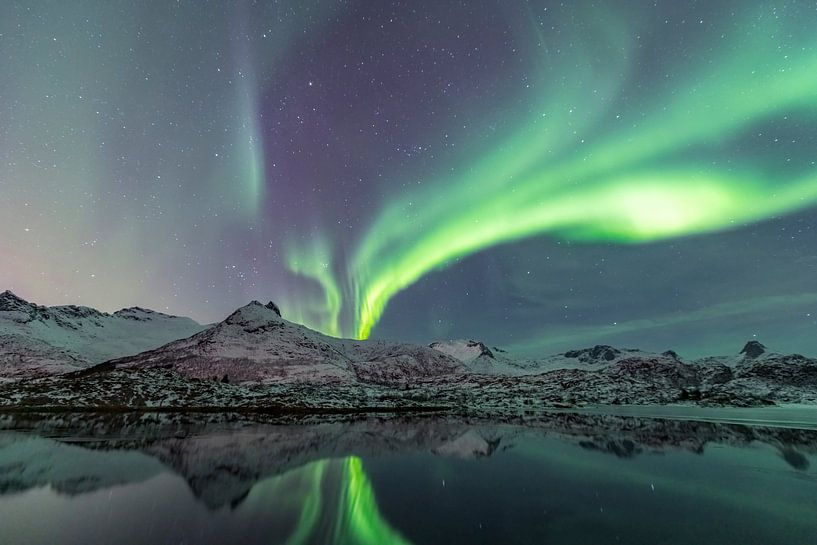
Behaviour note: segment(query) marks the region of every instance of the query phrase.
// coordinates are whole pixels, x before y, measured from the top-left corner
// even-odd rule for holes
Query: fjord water
[[[154,417],[7,419],[0,434],[0,544],[23,544],[367,544],[544,543],[557,544],[814,544],[817,530],[817,430],[792,427],[562,413],[518,425],[439,418],[366,418],[352,421],[297,423]]]

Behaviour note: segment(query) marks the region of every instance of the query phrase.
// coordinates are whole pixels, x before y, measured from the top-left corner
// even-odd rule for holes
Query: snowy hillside
[[[0,377],[8,379],[43,376],[54,374],[60,374],[78,370],[86,366],[88,362],[76,353],[55,347],[42,340],[29,338],[18,334],[0,334]]]
[[[112,314],[101,312],[92,308],[79,306],[62,306],[46,307],[27,302],[8,291],[0,293],[0,362],[0,368],[14,366],[21,370],[37,362],[39,372],[62,372],[66,367],[84,367],[116,357],[137,353],[195,333],[204,327],[190,319],[168,315],[137,307],[120,310]]]
[[[107,314],[85,307],[39,307],[5,292],[0,300],[0,378],[17,381],[0,385],[0,407],[104,407],[181,409],[224,408],[272,411],[304,410],[367,410],[374,407],[395,410],[443,408],[469,413],[514,414],[527,410],[599,404],[648,404],[693,403],[705,405],[753,406],[780,403],[817,403],[817,361],[797,354],[783,355],[767,351],[762,344],[751,340],[738,355],[687,361],[671,350],[659,353],[600,345],[535,359],[515,359],[503,350],[473,340],[436,342],[429,347],[405,343],[348,340],[329,337],[283,318],[276,304],[254,301],[230,314],[224,321],[202,330],[193,322],[137,308]],[[132,349],[162,337],[176,336],[187,327],[199,331],[152,349],[88,367],[106,351]]]
[[[511,375],[468,372],[459,362],[430,348],[386,343],[362,343],[317,337],[315,333],[275,317],[268,321],[232,319],[192,337],[140,355],[106,363],[78,372],[56,377],[34,378],[0,385],[0,407],[88,410],[98,407],[140,410],[147,408],[167,410],[313,411],[343,411],[440,409],[467,415],[515,416],[522,412],[593,405],[643,405],[692,404],[708,406],[759,406],[777,404],[817,404],[817,360],[797,355],[761,355],[733,368],[714,362],[684,362],[670,354],[619,358],[607,365]],[[269,331],[276,331],[290,348],[288,354],[264,340]],[[326,349],[324,358],[286,357],[295,351],[310,350],[309,343],[318,350]],[[254,354],[254,358],[224,358],[224,353]],[[225,343],[237,336],[249,344]],[[241,311],[236,318],[247,316]]]
[[[588,348],[568,351],[564,353],[535,358],[515,358],[499,347],[488,347],[484,342],[472,340],[448,340],[435,342],[428,345],[433,349],[449,355],[462,362],[474,373],[497,375],[524,375],[537,374],[560,369],[601,369],[628,358],[645,358],[666,357],[678,360],[678,355],[671,351],[666,351],[660,355],[635,349],[623,348],[619,349],[608,345],[598,345]]]
[[[237,310],[223,321],[188,338],[173,342],[154,350],[109,362],[112,367],[120,369],[138,369],[154,367],[169,367],[186,377],[198,379],[218,379],[233,383],[257,382],[300,382],[323,383],[361,381],[388,384],[399,383],[421,378],[467,371],[458,361],[428,348],[409,344],[336,339],[283,319],[274,303],[253,302]]]
[[[447,354],[465,363],[470,364],[481,359],[485,359],[496,360],[493,352],[482,342],[470,340],[450,340],[448,341],[437,341],[429,345],[431,348]]]

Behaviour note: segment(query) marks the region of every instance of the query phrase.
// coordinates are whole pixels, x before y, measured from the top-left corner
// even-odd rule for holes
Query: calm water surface
[[[537,543],[560,544],[817,544],[817,431],[795,423],[791,427],[646,418],[620,415],[557,414],[520,425],[438,418],[371,418],[342,422],[289,423],[159,416],[5,418],[0,436],[0,543],[5,544],[376,544]]]

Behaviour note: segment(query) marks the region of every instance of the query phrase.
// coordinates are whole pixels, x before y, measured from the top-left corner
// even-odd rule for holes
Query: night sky
[[[278,301],[285,317],[333,335],[429,341],[441,338],[476,338],[533,355],[600,343],[657,350],[672,348],[687,356],[735,352],[752,336],[779,351],[817,353],[817,2],[651,1],[566,2],[502,0],[444,1],[138,2],[109,0],[0,3],[0,287],[41,304],[83,304],[109,311],[136,304],[211,323],[252,299]]]

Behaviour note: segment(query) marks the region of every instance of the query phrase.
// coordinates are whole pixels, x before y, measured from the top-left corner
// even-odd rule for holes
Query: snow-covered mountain
[[[759,406],[777,404],[817,404],[817,360],[798,355],[762,354],[733,367],[715,361],[685,362],[672,353],[620,357],[602,365],[591,364],[522,374],[470,373],[462,363],[430,348],[403,344],[358,342],[328,338],[285,320],[260,303],[253,303],[212,328],[191,337],[139,355],[107,362],[77,373],[0,384],[0,407],[55,408],[119,407],[132,410],[148,408],[168,410],[317,411],[415,410],[440,408],[466,415],[514,416],[523,412],[590,405],[659,405],[683,403],[711,406]]]
[[[477,373],[497,375],[531,375],[561,369],[600,369],[617,363],[622,360],[630,358],[654,358],[659,357],[680,360],[675,352],[669,351],[659,354],[628,348],[617,348],[606,345],[600,345],[537,358],[520,358],[511,356],[503,349],[496,347],[490,347],[484,342],[472,340],[449,340],[432,342],[429,347],[449,355],[459,360],[473,372]]]
[[[468,340],[450,340],[446,341],[437,341],[430,344],[429,347],[447,354],[465,363],[471,364],[477,361],[487,362],[484,365],[490,365],[487,361],[496,359],[490,348],[480,341]]]
[[[509,362],[505,362],[498,358],[490,348],[480,341],[458,339],[458,340],[435,341],[428,346],[433,349],[448,355],[460,361],[468,367],[471,371],[488,374],[496,374],[509,372]]]
[[[489,348],[483,341],[437,341],[429,346],[461,360],[474,374],[494,376],[500,384],[480,384],[482,390],[497,389],[497,397],[504,390],[511,391],[521,383],[548,380],[547,389],[556,381],[562,387],[561,400],[569,404],[581,398],[601,403],[667,403],[666,392],[672,392],[678,401],[701,401],[711,404],[733,405],[775,403],[814,403],[817,399],[817,360],[797,354],[785,355],[769,351],[758,341],[749,341],[736,355],[707,357],[696,360],[686,360],[671,350],[655,353],[635,349],[598,345],[534,359],[515,359],[497,347]]]
[[[110,314],[92,308],[72,305],[47,307],[28,302],[9,291],[0,293],[0,372],[4,376],[53,374],[84,367],[114,358],[136,353],[162,345],[172,340],[188,336],[203,329],[203,326],[188,318],[172,316],[138,307],[127,308]]]
[[[700,369],[719,369],[718,373],[725,378],[722,396],[737,398],[749,394],[770,399],[778,398],[785,392],[804,392],[813,401],[817,396],[817,360],[798,354],[783,354],[769,351],[764,345],[755,340],[750,340],[736,356],[707,357],[694,361],[695,366]],[[800,402],[794,395],[790,402]]]
[[[264,304],[254,301],[237,310],[223,321],[203,331],[138,355],[116,359],[105,365],[117,369],[171,368],[185,377],[197,379],[216,379],[234,383],[305,382],[320,383],[364,381],[369,383],[394,384],[442,375],[463,373],[468,370],[457,360],[429,348],[410,344],[338,339],[326,336],[301,325],[284,320],[274,302]]]
[[[71,351],[58,348],[42,340],[19,334],[0,334],[0,380],[57,374],[61,374],[81,369],[89,364],[86,359]]]
[[[599,345],[535,359],[516,359],[503,350],[474,340],[437,342],[429,346],[379,341],[357,341],[329,337],[283,318],[276,304],[254,301],[230,314],[224,321],[203,329],[195,322],[134,308],[108,314],[84,307],[40,307],[6,292],[0,296],[0,377],[18,382],[0,385],[0,406],[13,407],[240,408],[244,410],[342,409],[383,408],[394,410],[448,407],[463,411],[518,413],[528,409],[596,404],[661,404],[687,402],[708,405],[760,405],[778,403],[817,403],[817,360],[795,354],[783,355],[767,351],[762,344],[751,340],[738,355],[685,360],[673,351],[658,353]],[[160,337],[171,341],[152,349],[89,366],[112,352],[120,355],[137,352],[142,344],[161,344]],[[59,378],[35,378],[59,373]]]

